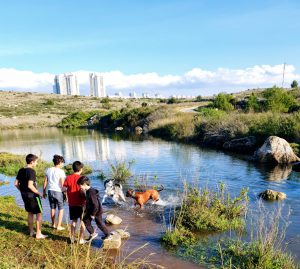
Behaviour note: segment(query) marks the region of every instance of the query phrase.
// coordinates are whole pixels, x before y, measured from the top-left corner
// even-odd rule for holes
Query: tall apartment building
[[[80,95],[79,88],[79,86],[76,75],[72,73],[63,73],[65,74],[60,74],[55,76],[54,83],[54,92],[55,94],[68,95]]]
[[[97,73],[91,73],[89,74],[90,82],[90,94],[91,96],[100,97],[106,97],[106,93],[103,81],[103,77],[101,74]]]

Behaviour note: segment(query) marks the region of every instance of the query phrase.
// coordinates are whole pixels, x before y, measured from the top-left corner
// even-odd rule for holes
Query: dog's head
[[[126,197],[132,197],[132,195],[134,191],[132,189],[128,189],[126,193]]]
[[[109,188],[113,187],[114,183],[112,179],[109,179],[104,181],[104,186],[106,188],[104,189]]]

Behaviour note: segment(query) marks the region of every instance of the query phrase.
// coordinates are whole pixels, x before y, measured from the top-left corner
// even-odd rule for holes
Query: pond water
[[[110,136],[102,134],[95,130],[65,130],[53,128],[10,130],[0,132],[0,151],[22,154],[33,153],[41,156],[43,160],[51,161],[54,154],[62,154],[68,163],[78,160],[90,165],[94,171],[91,177],[93,186],[99,189],[103,195],[103,182],[97,177],[102,169],[107,175],[109,169],[109,165],[117,160],[134,160],[131,172],[140,179],[147,179],[151,183],[154,178],[156,184],[162,184],[166,188],[161,193],[160,206],[149,205],[143,212],[133,207],[133,202],[128,197],[128,205],[119,207],[111,205],[105,206],[105,210],[112,210],[124,220],[119,227],[128,229],[132,236],[125,244],[123,249],[128,252],[145,244],[150,243],[133,257],[154,253],[150,259],[169,268],[200,268],[198,266],[175,257],[162,248],[159,241],[160,236],[164,228],[164,209],[178,203],[180,193],[182,193],[184,181],[214,188],[222,180],[233,195],[238,194],[243,187],[249,187],[250,202],[249,207],[252,217],[258,217],[257,195],[262,191],[268,188],[284,192],[288,195],[285,201],[278,203],[263,203],[265,210],[272,211],[277,209],[280,203],[283,215],[289,214],[290,223],[286,235],[286,242],[289,242],[288,249],[300,262],[300,173],[292,172],[290,168],[271,168],[264,165],[256,165],[235,155],[197,147],[192,145],[180,144],[151,138],[134,137],[123,139],[116,135]],[[19,205],[23,205],[20,195],[13,185],[13,179],[0,174],[0,179],[10,180],[10,185],[0,187],[0,195],[15,195]],[[47,200],[43,200],[44,214],[44,219],[49,220],[49,206]],[[124,187],[124,189],[134,185],[133,177]],[[98,248],[101,244],[101,240],[96,239],[92,244]]]

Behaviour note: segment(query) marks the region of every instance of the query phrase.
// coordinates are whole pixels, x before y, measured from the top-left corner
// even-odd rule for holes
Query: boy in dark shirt
[[[23,201],[24,201],[25,209],[28,213],[28,224],[29,228],[30,236],[34,236],[33,223],[34,219],[34,215],[36,215],[36,236],[35,234],[36,239],[44,239],[48,236],[42,234],[41,230],[42,224],[42,209],[41,198],[42,194],[40,194],[37,188],[36,181],[36,174],[33,168],[37,165],[38,157],[32,154],[28,154],[26,157],[26,163],[27,163],[26,167],[20,169],[17,175],[15,182],[15,186],[20,190]]]
[[[80,186],[81,190],[86,192],[86,208],[85,213],[83,217],[83,221],[86,227],[86,228],[90,234],[90,236],[89,240],[92,240],[98,236],[98,233],[95,232],[93,227],[91,223],[93,219],[94,220],[95,220],[97,225],[100,230],[102,230],[105,235],[102,239],[105,239],[109,237],[109,232],[102,220],[102,214],[103,212],[101,203],[99,199],[99,190],[95,189],[90,186],[90,181],[87,177],[83,176],[78,179],[77,184]]]

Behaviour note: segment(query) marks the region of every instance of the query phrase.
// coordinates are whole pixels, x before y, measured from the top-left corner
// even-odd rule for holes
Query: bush
[[[100,103],[105,104],[109,103],[110,101],[109,97],[105,97],[101,99]]]
[[[0,173],[2,173],[8,176],[16,176],[20,168],[24,167],[26,164],[25,157],[27,156],[23,155],[18,155],[4,152],[0,152]],[[33,169],[36,171],[36,175],[38,179],[39,180],[43,179],[45,175],[45,170],[53,165],[51,164],[53,163],[46,162],[40,159],[39,158],[37,166]]]
[[[261,107],[257,97],[253,92],[249,97],[246,103],[246,110],[247,112],[251,111],[258,112],[261,110]]]
[[[201,102],[203,98],[202,97],[201,95],[198,95],[195,100],[197,102]]]
[[[244,226],[244,221],[242,217],[244,213],[248,202],[247,189],[242,189],[238,197],[232,198],[229,193],[225,191],[225,185],[221,183],[219,186],[219,190],[214,192],[206,188],[200,190],[196,188],[187,187],[183,200],[180,212],[177,213],[177,221],[180,225],[193,231],[223,231],[231,228],[236,229]]]
[[[215,98],[213,101],[212,105],[215,109],[216,108],[226,111],[230,111],[234,109],[234,107],[232,103],[231,103],[233,100],[233,96],[229,94],[223,93],[219,93]]]
[[[45,105],[51,106],[55,104],[54,101],[55,100],[49,99],[45,102]]]
[[[117,182],[125,182],[132,176],[131,167],[134,163],[133,159],[132,161],[127,162],[123,161],[117,161],[113,164],[110,164],[110,167],[109,178],[116,181]],[[104,179],[108,178],[104,175],[103,171],[100,171],[100,173],[99,178],[104,180]]]
[[[169,104],[173,104],[178,103],[178,100],[176,98],[172,97],[168,99],[166,103]]]
[[[57,126],[57,127],[64,128],[71,128],[86,127],[89,119],[96,114],[98,114],[98,112],[92,111],[88,112],[80,111],[79,112],[75,112],[62,119],[62,120]]]
[[[275,86],[272,88],[266,89],[263,93],[263,97],[266,99],[265,108],[267,111],[278,112],[288,112],[290,107],[294,105],[295,105],[295,98],[287,91],[282,89]]]

